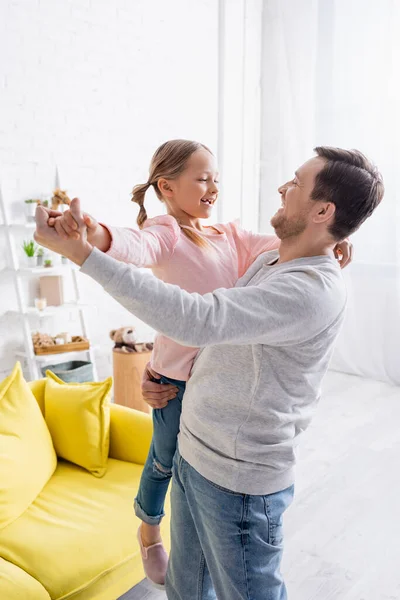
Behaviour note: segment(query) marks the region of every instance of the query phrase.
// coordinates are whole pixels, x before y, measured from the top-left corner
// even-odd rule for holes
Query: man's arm
[[[272,277],[262,285],[242,288],[220,289],[205,295],[191,294],[173,285],[166,284],[158,279],[131,266],[125,265],[94,249],[82,266],[82,271],[94,279],[124,307],[153,328],[183,345],[200,347],[219,344],[249,344],[288,345],[305,341],[326,328],[339,315],[344,303],[329,291],[330,282],[319,276],[315,271],[297,270]],[[318,301],[314,300],[318,293]]]

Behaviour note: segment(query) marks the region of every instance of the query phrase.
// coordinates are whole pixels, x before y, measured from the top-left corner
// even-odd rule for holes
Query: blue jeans
[[[168,600],[287,600],[287,593],[280,571],[283,546],[282,515],[293,500],[294,486],[273,494],[261,496],[241,494],[224,489],[204,478],[181,457],[177,450],[174,461],[172,495],[171,550],[166,585]]]
[[[177,438],[179,431],[182,401],[186,386],[186,382],[172,379],[162,376],[159,384],[172,384],[179,388],[177,396],[168,402],[167,407],[153,410],[153,438],[147,459],[142,474],[138,494],[134,502],[135,513],[138,518],[151,525],[158,525],[164,515],[164,503],[169,484],[172,476],[172,470],[173,460],[177,445]]]

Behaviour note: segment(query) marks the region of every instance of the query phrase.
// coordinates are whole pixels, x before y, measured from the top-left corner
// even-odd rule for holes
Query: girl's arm
[[[173,252],[180,235],[180,230],[176,220],[167,215],[158,217],[147,222],[143,230],[138,230],[122,227],[110,227],[98,222],[88,214],[83,213],[84,220],[87,227],[87,234],[88,240],[92,246],[120,261],[132,264],[138,267],[153,267],[168,259]],[[54,227],[59,235],[64,239],[78,237],[77,225],[68,209],[60,216],[55,219]]]
[[[280,240],[276,235],[258,234],[243,229],[235,222],[231,224],[235,235],[238,254],[239,278],[243,275],[253,263],[257,257],[266,252],[278,249],[280,245]]]
[[[112,237],[110,232],[107,227],[101,224],[96,221],[91,217],[89,215],[85,215],[85,221],[87,224],[87,230],[88,240],[92,245],[98,249],[103,252],[108,252],[111,246],[112,241]]]
[[[265,252],[273,250],[279,249],[281,241],[276,235],[266,234],[257,234],[250,231],[242,231],[245,235],[245,240],[248,250],[250,264],[252,264],[256,258]]]

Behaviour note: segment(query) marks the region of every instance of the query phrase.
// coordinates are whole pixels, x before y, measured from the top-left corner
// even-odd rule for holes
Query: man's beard
[[[305,213],[291,219],[287,218],[284,214],[277,212],[272,218],[270,222],[275,231],[276,235],[282,240],[289,238],[298,236],[304,232],[307,226],[307,221]]]

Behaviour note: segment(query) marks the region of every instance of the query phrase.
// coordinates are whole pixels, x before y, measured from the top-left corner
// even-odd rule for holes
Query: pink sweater
[[[142,231],[117,227],[107,227],[112,237],[112,242],[107,254],[123,262],[132,264],[138,267],[151,268],[155,276],[164,282],[177,285],[189,292],[196,292],[202,295],[220,288],[231,288],[260,254],[279,247],[280,240],[276,236],[257,234],[241,229],[237,222],[214,225],[204,235],[212,248],[206,249],[197,246],[186,237],[173,217],[166,215],[147,220]],[[171,339],[159,334],[156,338],[151,359],[151,366],[156,372],[173,379],[187,381],[198,349],[181,345]]]

